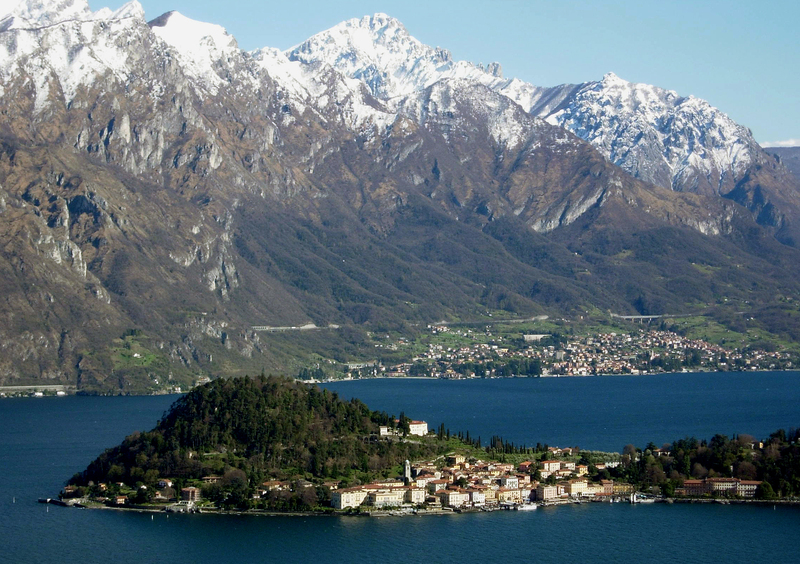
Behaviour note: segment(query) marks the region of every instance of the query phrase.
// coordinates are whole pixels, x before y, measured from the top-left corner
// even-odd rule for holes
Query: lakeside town
[[[339,363],[332,360],[317,363],[315,368],[303,368],[294,377],[309,383],[368,378],[431,378],[454,379],[521,377],[553,377],[609,375],[639,375],[677,372],[795,370],[800,366],[799,354],[791,349],[782,349],[767,341],[757,341],[747,346],[731,348],[700,339],[690,338],[664,328],[654,329],[649,326],[630,331],[611,331],[577,335],[555,332],[545,333],[499,330],[490,325],[478,329],[441,323],[427,325],[424,336],[415,342],[405,337],[371,335],[379,360]],[[60,397],[83,392],[74,384],[29,384],[25,385],[0,386],[0,398],[25,397]],[[149,394],[181,394],[188,390],[176,384],[157,389]],[[190,388],[208,383],[214,378],[198,373]],[[388,360],[399,356],[408,358],[401,362]]]
[[[304,480],[267,480],[252,488],[250,507],[257,507],[260,501],[293,497],[323,500],[335,514],[414,514],[473,511],[491,511],[500,509],[529,510],[542,506],[590,502],[652,503],[657,501],[702,500],[731,501],[765,499],[763,481],[726,476],[708,476],[701,479],[685,479],[667,495],[660,486],[652,486],[645,491],[624,479],[612,479],[611,473],[622,466],[641,463],[643,457],[670,459],[674,455],[665,444],[662,449],[651,446],[644,453],[634,450],[623,454],[590,452],[588,457],[577,447],[543,447],[541,454],[517,463],[481,459],[455,452],[432,460],[405,462],[401,476],[356,485],[330,481],[319,484]],[[159,478],[152,489],[141,483],[135,486],[101,483],[84,488],[71,485],[64,488],[58,500],[43,499],[39,502],[82,507],[107,507],[189,513],[219,510],[211,501],[215,493],[231,476],[208,475],[183,486],[178,479]],[[402,441],[436,435],[425,421],[408,420],[405,432],[395,426],[381,426],[375,440]],[[741,443],[744,448],[753,451],[764,448],[764,442]]]
[[[623,463],[619,455],[608,453],[605,462],[582,464],[575,461],[579,451],[578,447],[547,447],[539,461],[525,460],[517,464],[469,458],[458,453],[445,456],[443,464],[436,460],[411,463],[406,461],[402,478],[337,489],[331,491],[331,506],[338,510],[365,508],[371,509],[404,508],[408,510],[415,508],[459,510],[532,509],[538,506],[589,501],[605,501],[653,502],[664,494],[657,486],[645,493],[636,491],[636,487],[628,482],[598,477]],[[754,499],[761,482],[728,477],[712,477],[698,480],[685,480],[683,486],[672,493],[678,497],[718,497]],[[410,421],[409,435],[425,436],[428,432],[426,421]],[[670,456],[667,449],[654,449],[650,455]],[[391,434],[393,430],[382,426],[381,434]]]
[[[432,336],[451,333],[454,338],[469,343],[456,346],[448,346],[435,341],[428,344],[426,351],[413,357],[409,362],[387,365],[377,361],[349,364],[344,377],[349,379],[376,377],[425,377],[455,379],[493,377],[618,375],[623,374],[636,375],[669,372],[712,371],[743,371],[795,369],[798,365],[796,355],[790,352],[750,346],[732,349],[698,339],[692,339],[667,330],[644,329],[630,332],[609,332],[586,336],[566,336],[559,334],[521,334],[514,338],[493,335],[490,328],[482,332],[440,324],[427,326]],[[402,337],[398,342],[377,346],[398,350],[408,344]]]
[[[416,508],[458,510],[522,509],[535,508],[535,502],[558,503],[596,498],[617,499],[635,493],[632,485],[611,480],[601,480],[595,483],[588,476],[590,466],[567,459],[547,459],[537,463],[529,460],[517,464],[468,458],[460,453],[445,456],[443,461],[433,460],[412,463],[406,461],[402,478],[337,489],[331,491],[331,506],[338,510],[357,509]],[[427,423],[423,421],[410,421],[408,434],[420,436],[427,434]],[[577,449],[550,447],[546,451],[553,456],[570,456]],[[595,471],[619,466],[618,460],[595,464]],[[391,434],[392,430],[382,426],[381,434]]]

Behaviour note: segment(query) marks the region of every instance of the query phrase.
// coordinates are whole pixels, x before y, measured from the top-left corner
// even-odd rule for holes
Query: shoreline
[[[764,369],[743,371],[697,370],[677,372],[650,372],[638,374],[618,374],[614,373],[602,374],[572,375],[558,375],[554,374],[531,376],[472,377],[452,378],[437,377],[403,376],[376,376],[361,378],[331,379],[319,380],[296,380],[306,384],[321,384],[355,382],[375,380],[422,380],[441,381],[493,380],[543,379],[564,378],[591,378],[642,377],[676,375],[688,374],[692,375],[711,374],[756,374],[770,372],[796,372],[800,376],[800,369],[796,368],[789,369]]]
[[[294,378],[297,382],[312,385],[380,380],[419,380],[442,381],[497,380],[575,378],[593,378],[644,377],[677,375],[726,374],[756,374],[772,372],[781,373],[792,372],[800,374],[800,369],[796,368],[789,369],[764,369],[743,371],[697,370],[681,372],[650,372],[638,374],[598,374],[576,375],[557,375],[553,374],[532,376],[471,377],[455,378],[412,376],[376,376],[365,378],[328,379],[322,380],[303,380]],[[167,395],[185,395],[189,390],[185,392],[163,391],[142,394],[130,393],[107,394],[81,390],[68,390],[60,394],[45,394],[41,395],[27,394],[17,394],[7,395],[6,392],[16,388],[23,388],[35,389],[43,386],[0,386],[0,399],[19,399],[32,398],[37,399],[76,396],[107,397],[151,397]],[[72,387],[72,385],[63,385],[63,387]]]
[[[59,499],[38,499],[38,502],[73,509],[104,510],[148,514],[200,515],[271,517],[336,517],[340,518],[371,517],[408,517],[454,515],[511,511],[516,510],[514,506],[501,506],[457,508],[419,509],[405,510],[401,509],[362,511],[358,512],[334,511],[283,512],[253,509],[249,510],[225,510],[217,508],[200,508],[196,511],[167,511],[167,506],[161,507],[139,506],[120,507],[97,504],[87,505],[78,502],[70,504]],[[527,503],[517,505],[526,505],[541,509],[571,505],[604,504],[616,503],[625,505],[676,504],[693,505],[800,506],[800,498],[792,499],[759,500],[751,499],[700,498],[657,498],[642,502],[616,501],[588,499],[569,499]]]

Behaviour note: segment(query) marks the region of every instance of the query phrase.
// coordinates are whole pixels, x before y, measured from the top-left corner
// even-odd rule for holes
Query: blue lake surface
[[[386,559],[403,562],[511,561],[536,560],[547,562],[594,559],[606,562],[751,562],[771,555],[783,562],[800,562],[797,546],[800,528],[800,507],[593,504],[520,512],[424,517],[378,518],[270,517],[191,515],[151,515],[112,511],[91,511],[50,507],[36,503],[38,497],[54,497],[70,475],[81,470],[105,448],[114,446],[133,431],[152,428],[176,396],[103,398],[78,397],[1,400],[0,411],[0,562],[197,562],[372,562]],[[779,428],[800,427],[800,373],[683,374],[655,376],[451,381],[427,380],[377,380],[327,384],[344,397],[359,397],[372,408],[421,419],[487,438],[496,433],[518,443],[535,443],[619,451],[629,442],[641,446],[651,440],[657,444],[690,435],[708,439],[715,434],[748,433],[760,438]]]
[[[658,446],[689,436],[708,440],[715,434],[749,434],[761,438],[780,428],[800,427],[800,372],[758,372],[754,373],[687,373],[644,376],[603,376],[597,377],[446,380],[407,380],[387,379],[350,381],[324,384],[344,398],[358,397],[372,408],[397,415],[403,410],[408,417],[425,420],[433,430],[442,422],[453,432],[462,431],[486,440],[493,435],[501,435],[506,440],[531,446],[539,442],[554,446],[578,446],[585,449],[619,452],[629,443],[643,448],[650,440]]]

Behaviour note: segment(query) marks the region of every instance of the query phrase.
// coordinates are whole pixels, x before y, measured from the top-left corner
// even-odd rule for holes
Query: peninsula
[[[605,453],[538,444],[534,447],[512,444],[495,435],[486,444],[467,433],[452,433],[443,425],[429,431],[427,423],[372,410],[358,400],[343,401],[335,393],[289,379],[263,376],[256,378],[221,379],[199,387],[177,400],[153,430],[129,435],[121,445],[105,451],[82,472],[74,475],[60,495],[66,504],[175,511],[216,510],[339,513],[397,510],[412,512],[535,507],[535,503],[659,499],[784,499],[800,494],[800,430],[777,431],[763,441],[744,435],[731,438],[717,434],[709,442],[688,438],[658,447],[651,443],[640,449],[628,444],[621,453]]]

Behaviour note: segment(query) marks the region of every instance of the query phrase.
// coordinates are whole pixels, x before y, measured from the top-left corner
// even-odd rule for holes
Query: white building
[[[411,421],[409,424],[409,434],[414,435],[420,436],[424,436],[428,434],[428,426],[426,422],[422,421]]]
[[[405,501],[416,505],[421,504],[425,503],[427,491],[423,488],[409,487],[406,491],[405,497]]]
[[[436,492],[436,496],[440,498],[442,506],[457,507],[462,507],[468,504],[470,496],[466,491],[460,490],[441,490]]]
[[[331,492],[331,505],[336,509],[343,509],[349,507],[357,507],[361,505],[367,497],[368,493],[366,489],[359,487],[354,487]]]
[[[561,462],[554,460],[546,460],[541,462],[542,467],[542,471],[553,473],[561,469]]]
[[[505,476],[500,478],[500,486],[506,488],[510,489],[514,489],[519,488],[519,479],[515,476]]]
[[[400,506],[404,502],[406,494],[406,488],[388,488],[370,492],[367,497],[367,500],[369,504],[375,507]]]
[[[524,342],[528,343],[531,342],[538,342],[545,338],[549,336],[550,335],[544,334],[523,334],[523,338]]]
[[[760,481],[741,480],[737,487],[737,495],[744,497],[754,497],[756,490],[761,483]]]
[[[473,506],[478,507],[484,506],[486,503],[486,497],[484,492],[480,490],[476,489],[470,489],[466,490],[469,496],[469,501]]]

